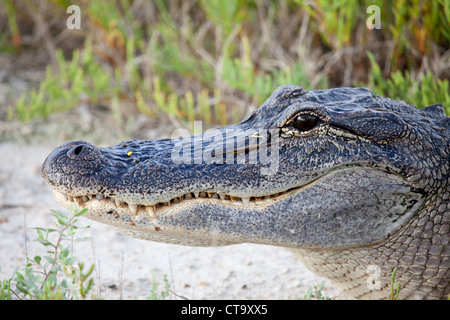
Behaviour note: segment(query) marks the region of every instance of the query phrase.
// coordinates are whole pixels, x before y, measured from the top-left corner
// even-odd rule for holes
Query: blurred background
[[[364,86],[381,95],[402,100],[420,107],[440,102],[450,114],[450,0],[425,1],[421,0],[406,1],[302,0],[276,1],[217,0],[163,1],[125,0],[98,1],[32,0],[1,0],[0,7],[0,139],[35,137],[44,126],[48,131],[57,123],[64,125],[49,136],[69,139],[93,131],[101,123],[100,133],[93,137],[94,141],[110,135],[114,140],[132,138],[153,138],[148,130],[158,127],[183,127],[192,129],[194,119],[203,121],[203,130],[236,122],[260,105],[278,85],[290,83],[300,85],[308,90],[347,86]],[[71,4],[79,7],[79,29],[69,29],[68,25],[74,22],[73,12],[66,10]],[[369,29],[367,23],[379,17],[379,29]],[[375,17],[376,11],[367,11],[370,4],[379,7],[379,16]]]

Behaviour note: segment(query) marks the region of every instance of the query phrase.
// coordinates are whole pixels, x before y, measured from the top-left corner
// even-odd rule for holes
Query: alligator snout
[[[85,141],[79,140],[66,143],[57,148],[50,153],[44,162],[41,169],[41,176],[45,182],[53,186],[65,186],[70,190],[72,185],[75,186],[76,180],[79,180],[80,174],[92,173],[96,171],[102,155],[98,147]]]

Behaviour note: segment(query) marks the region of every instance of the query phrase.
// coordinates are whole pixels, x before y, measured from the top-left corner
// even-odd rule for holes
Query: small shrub
[[[391,98],[391,99],[402,100],[410,104],[413,104],[420,108],[430,105],[439,103],[443,105],[446,113],[450,115],[450,93],[449,82],[447,79],[441,80],[435,80],[431,72],[420,74],[415,77],[408,71],[402,73],[399,71],[392,73],[390,79],[386,79],[382,76],[382,72],[373,55],[369,52],[367,52],[369,58],[371,62],[372,68],[369,77],[369,86],[374,93]]]
[[[322,281],[320,285],[319,286],[315,285],[314,284],[313,288],[309,288],[307,292],[302,299],[303,300],[330,300],[334,299],[332,297],[324,296],[322,292],[324,290],[325,286],[325,281]]]
[[[150,294],[147,296],[147,300],[162,300],[166,299],[169,295],[170,291],[170,283],[167,277],[167,273],[163,275],[163,288],[159,290],[158,282],[156,281],[156,277],[155,273],[153,273],[152,286]]]
[[[78,210],[76,207],[70,207],[71,217],[56,211],[52,211],[56,220],[55,224],[56,228],[34,228],[39,236],[34,240],[46,247],[46,255],[37,255],[31,258],[27,256],[27,263],[23,270],[16,269],[11,278],[0,281],[0,300],[7,300],[16,299],[23,300],[61,300],[84,299],[88,298],[93,286],[93,282],[92,273],[94,269],[94,264],[85,269],[85,263],[79,262],[70,253],[70,245],[64,244],[68,241],[74,241],[73,237],[80,226],[76,226],[77,218],[84,214],[87,209]],[[74,239],[80,241],[87,240],[84,238]]]

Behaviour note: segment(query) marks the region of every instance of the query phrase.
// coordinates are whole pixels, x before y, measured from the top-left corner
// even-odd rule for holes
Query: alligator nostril
[[[96,159],[100,154],[98,148],[91,144],[81,141],[82,142],[75,141],[72,145],[68,145],[67,156],[71,159],[77,161],[91,161]]]
[[[74,153],[75,155],[79,155],[82,151],[83,146],[81,145],[79,146],[78,146],[74,149]]]

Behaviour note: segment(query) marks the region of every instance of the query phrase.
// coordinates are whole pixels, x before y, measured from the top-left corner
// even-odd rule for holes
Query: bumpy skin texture
[[[88,208],[87,217],[108,224],[118,231],[138,238],[178,244],[208,246],[233,244],[247,242],[274,245],[288,248],[311,270],[331,280],[347,294],[357,298],[383,299],[389,297],[392,272],[397,267],[396,281],[401,281],[400,299],[429,299],[446,298],[450,291],[449,202],[450,132],[450,118],[445,115],[441,105],[428,106],[420,110],[403,102],[377,96],[366,88],[343,88],[308,92],[300,87],[287,84],[277,89],[263,105],[238,124],[182,139],[166,139],[154,141],[132,140],[107,148],[100,148],[83,141],[66,143],[53,151],[43,164],[42,177],[54,190],[57,200],[67,207],[71,203]]]

